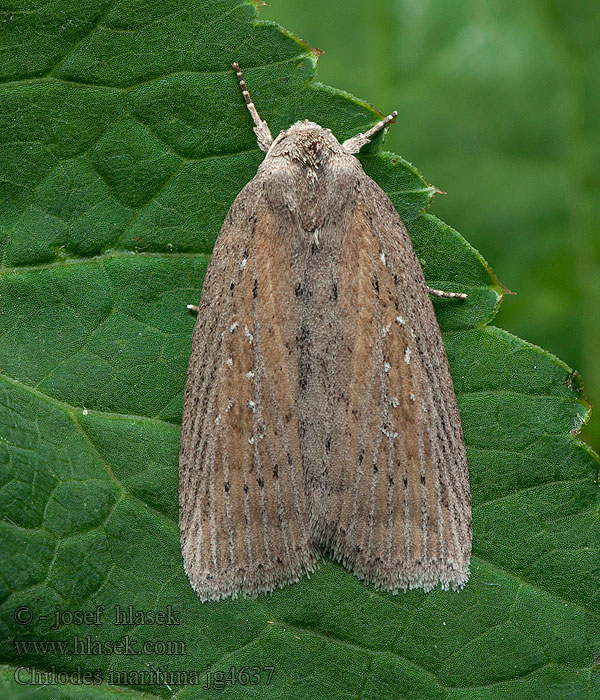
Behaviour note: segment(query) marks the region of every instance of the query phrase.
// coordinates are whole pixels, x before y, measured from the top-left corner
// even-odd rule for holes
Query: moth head
[[[287,129],[280,132],[275,139],[267,152],[267,157],[287,157],[304,165],[317,168],[329,159],[332,154],[342,153],[342,147],[330,130],[322,127],[316,123],[308,120],[303,120],[295,123]]]
[[[274,141],[271,132],[266,121],[262,120],[251,98],[238,63],[234,61],[233,68],[235,69],[246,105],[254,122],[254,130],[256,134],[259,148],[265,152],[268,157],[286,156],[305,165],[318,169],[319,165],[335,153],[350,154],[356,153],[366,144],[370,142],[370,138],[392,121],[399,114],[395,110],[364,133],[359,133],[340,144],[329,129],[325,129],[310,120],[298,121],[288,129],[282,131]]]

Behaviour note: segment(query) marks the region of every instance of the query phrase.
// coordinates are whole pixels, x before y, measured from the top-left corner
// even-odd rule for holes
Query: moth
[[[447,358],[429,294],[463,298],[467,295],[429,289],[403,222],[385,193],[365,173],[354,154],[398,114],[394,112],[367,131],[340,143],[329,129],[307,120],[297,122],[274,138],[252,102],[237,62],[233,64],[253,123],[258,145],[266,155],[255,176],[238,194],[220,230],[204,283],[194,330],[183,408],[179,484],[181,545],[185,569],[192,586],[203,601],[269,592],[311,572],[325,552],[365,581],[384,591],[462,587],[468,579],[472,536],[469,480],[461,424]]]

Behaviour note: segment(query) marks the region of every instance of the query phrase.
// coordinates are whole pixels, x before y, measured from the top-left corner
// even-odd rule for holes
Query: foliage
[[[1,188],[0,351],[0,497],[3,562],[0,580],[0,685],[5,698],[64,698],[241,697],[240,685],[205,690],[162,679],[148,684],[139,676],[115,683],[110,672],[199,671],[203,685],[215,670],[274,667],[272,680],[242,689],[253,698],[470,698],[597,697],[600,687],[593,656],[600,642],[597,461],[573,436],[588,414],[577,376],[555,357],[489,324],[503,291],[482,258],[457,232],[426,212],[434,191],[413,167],[395,155],[380,152],[380,138],[361,157],[366,171],[385,188],[406,222],[430,285],[469,292],[468,302],[435,301],[459,400],[471,471],[475,538],[471,580],[460,594],[415,591],[395,596],[378,593],[329,560],[312,576],[267,598],[201,604],[185,579],[179,549],[177,521],[177,461],[182,394],[194,320],[184,307],[199,298],[204,271],[221,223],[235,195],[253,175],[261,158],[230,62],[234,57],[242,65],[257,105],[275,133],[298,118],[311,118],[345,138],[379,119],[372,109],[346,94],[315,83],[315,54],[274,25],[256,21],[254,5],[227,0],[148,3],[144,1],[82,3],[54,0],[4,12],[0,131]],[[13,640],[66,640],[72,653],[75,635],[107,643],[129,639],[137,652],[144,641],[185,643],[185,654],[119,654],[107,649],[86,655],[18,649]],[[18,685],[14,670],[24,666],[76,675],[78,669],[100,675],[101,684]],[[179,612],[177,625],[114,625],[115,607]],[[106,606],[102,625],[69,619],[52,630],[55,612],[94,610]],[[19,624],[14,613],[23,606],[33,612],[29,624]]]

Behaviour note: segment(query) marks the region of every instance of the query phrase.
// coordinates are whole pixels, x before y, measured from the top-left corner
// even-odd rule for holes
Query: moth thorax
[[[330,132],[316,124],[299,122],[280,134],[269,155],[274,156],[286,156],[314,173],[324,166],[333,154],[341,150],[340,144]]]

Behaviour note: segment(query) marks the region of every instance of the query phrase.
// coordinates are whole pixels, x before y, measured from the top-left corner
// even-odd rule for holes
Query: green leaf
[[[377,121],[379,115],[355,98],[315,82],[315,57],[308,47],[270,23],[258,22],[253,4],[224,1],[67,3],[56,0],[3,10],[0,26],[3,73],[0,106],[0,329],[0,488],[2,567],[0,578],[0,687],[5,698],[195,698],[200,697],[430,699],[595,698],[600,688],[594,657],[600,647],[600,548],[596,457],[574,436],[589,414],[577,375],[553,356],[488,324],[497,309],[503,290],[479,254],[448,226],[425,212],[435,190],[401,157],[380,152],[381,137],[361,157],[365,170],[385,188],[406,222],[430,285],[470,292],[466,303],[435,301],[452,369],[465,432],[473,495],[475,540],[471,580],[463,591],[382,595],[329,560],[310,578],[259,599],[201,604],[183,574],[177,528],[177,462],[182,394],[194,320],[184,306],[198,300],[211,249],[233,197],[254,174],[261,159],[230,61],[239,60],[260,111],[275,133],[300,117],[316,120],[343,139]],[[178,624],[114,624],[115,608],[174,612]],[[89,643],[129,642],[131,654],[98,646],[84,654],[72,651],[89,636]],[[14,642],[67,641],[69,654],[49,647],[18,646]],[[233,666],[239,683],[203,690]],[[100,625],[70,614],[97,609],[105,605]],[[257,668],[258,684],[242,685],[244,667]],[[35,686],[27,682],[31,669],[42,675]]]

